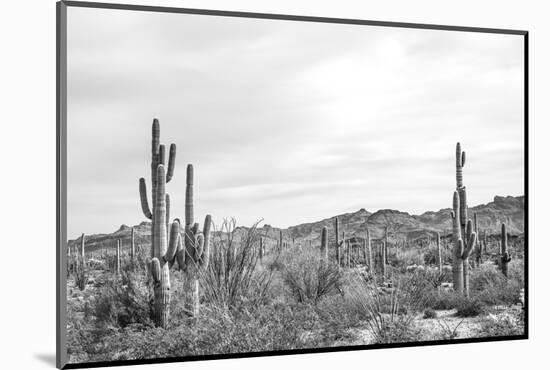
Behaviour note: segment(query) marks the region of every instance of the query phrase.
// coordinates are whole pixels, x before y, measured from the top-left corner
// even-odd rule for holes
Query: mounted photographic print
[[[379,348],[527,338],[527,32],[447,26],[76,2],[58,2],[58,166],[57,367],[68,368]]]

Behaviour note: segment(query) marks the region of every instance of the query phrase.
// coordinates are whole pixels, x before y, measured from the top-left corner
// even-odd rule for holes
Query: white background
[[[2,51],[0,74],[2,131],[0,135],[3,173],[1,185],[2,203],[2,288],[0,309],[1,367],[8,369],[24,368],[28,369],[53,368],[55,355],[55,58],[55,2],[51,0],[3,1],[1,12],[0,31]],[[547,269],[550,253],[545,239],[548,201],[548,123],[548,95],[550,60],[548,11],[543,1],[483,1],[475,0],[447,1],[427,0],[375,1],[368,3],[361,1],[280,0],[274,1],[231,0],[175,1],[128,1],[132,3],[242,11],[291,14],[498,28],[526,29],[530,31],[530,187],[530,340],[521,341],[307,355],[140,366],[144,369],[162,368],[213,369],[223,367],[228,369],[285,368],[303,367],[330,368],[358,367],[369,368],[387,366],[391,368],[422,369],[497,368],[501,369],[546,368],[549,330]]]

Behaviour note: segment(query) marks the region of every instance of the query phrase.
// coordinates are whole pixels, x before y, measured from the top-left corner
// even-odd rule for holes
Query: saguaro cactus
[[[463,168],[465,164],[466,157],[466,153],[462,151],[460,141],[456,145],[456,182],[457,190],[459,194],[460,210],[460,222],[462,235],[465,235],[466,230],[466,226],[468,218],[467,211],[467,205],[466,188],[463,182]]]
[[[134,263],[135,255],[135,231],[133,226],[131,229],[131,243],[130,256],[132,264]]]
[[[172,223],[169,238],[166,223],[166,192],[165,194],[166,176],[164,165],[159,165],[157,169],[155,206],[153,243],[154,247],[154,256],[151,261],[151,272],[153,279],[154,301],[154,320],[157,326],[166,328],[169,316],[170,294],[170,284],[169,267],[173,263],[178,246],[182,244],[177,241],[181,238],[179,233],[180,225],[177,219]]]
[[[501,232],[500,253],[500,266],[501,270],[505,277],[508,277],[508,264],[511,260],[511,258],[508,251],[508,244],[506,224],[502,222],[501,228]]]
[[[388,245],[389,247],[388,238],[388,228],[389,227],[385,226],[384,233],[384,248],[385,248],[384,252],[385,264],[387,264],[389,263],[388,258]]]
[[[151,170],[152,196],[151,201],[152,207],[149,207],[145,179],[140,177],[139,184],[141,205],[144,216],[152,221],[152,236],[150,270],[153,282],[154,297],[153,314],[155,325],[163,328],[167,327],[169,315],[170,289],[169,267],[173,264],[177,247],[181,246],[179,230],[179,221],[175,220],[170,231],[170,240],[168,240],[168,227],[170,200],[166,192],[166,183],[170,181],[174,173],[176,149],[176,145],[171,143],[167,171],[165,167],[165,147],[160,142],[160,126],[158,120],[154,118],[152,126],[152,151]]]
[[[463,279],[463,265],[461,256],[463,252],[463,243],[461,235],[460,220],[460,204],[459,195],[456,190],[453,195],[453,210],[451,213],[453,236],[454,250],[453,257],[453,287],[455,291],[459,292],[463,292],[463,288],[464,284]]]
[[[438,231],[436,234],[436,238],[437,256],[437,261],[439,269],[439,272],[442,273],[443,269],[443,265],[441,248],[440,239],[440,234]]]
[[[206,269],[208,267],[210,255],[210,247],[211,243],[210,239],[211,223],[211,215],[206,215],[204,221],[202,234],[200,231],[199,224],[194,222],[194,170],[192,164],[188,164],[186,174],[186,190],[185,213],[185,251],[178,251],[178,263],[182,269],[190,267]],[[184,264],[179,263],[180,259]]]
[[[477,240],[477,233],[473,229],[473,225],[471,220],[468,220],[466,230],[466,235],[465,239],[467,240],[467,244],[463,252],[461,257],[463,262],[464,269],[463,274],[464,272],[464,292],[465,296],[469,297],[470,290],[469,281],[469,273],[470,267],[469,260],[469,256],[472,252],[476,244]]]
[[[120,265],[121,253],[121,243],[120,239],[117,239],[116,256],[116,274],[119,275],[120,275],[120,269],[121,263]]]
[[[386,242],[382,241],[381,250],[381,259],[382,275],[384,279],[386,276],[386,248],[385,243]]]
[[[321,237],[321,246],[320,250],[321,256],[321,260],[324,262],[328,262],[328,229],[325,225],[322,230]]]
[[[342,233],[343,237],[341,241],[339,238],[340,234],[339,231],[339,227],[340,225],[338,217],[335,217],[335,242],[336,260],[338,265],[340,266],[344,257],[344,248],[345,232]]]
[[[151,162],[152,206],[150,209],[147,197],[147,190],[144,177],[139,179],[139,186],[141,205],[144,216],[152,221],[152,228],[151,232],[153,236],[155,232],[155,225],[154,218],[156,214],[156,205],[157,170],[159,165],[165,165],[165,146],[160,143],[160,125],[157,119],[154,118],[152,126],[152,157]],[[165,183],[169,183],[173,176],[175,166],[176,148],[176,144],[171,144],[169,154],[168,167],[165,178]],[[165,220],[169,220],[169,213],[170,203],[169,196],[165,193],[164,205],[165,203]],[[153,237],[151,248],[151,257],[154,257],[154,251],[159,248],[154,245],[155,241]]]
[[[367,228],[366,243],[367,244],[368,260],[369,268],[370,272],[374,274],[375,272],[373,260],[372,249],[370,234],[370,232]]]
[[[80,248],[81,258],[82,264],[84,265],[86,264],[85,253],[85,235],[86,234],[82,233],[80,242],[81,242]]]

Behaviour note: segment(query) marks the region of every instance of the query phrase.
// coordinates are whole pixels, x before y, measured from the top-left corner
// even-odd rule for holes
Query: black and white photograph
[[[526,121],[526,37],[523,33],[396,24],[369,23],[199,12],[171,12],[68,6],[65,10],[66,43],[65,142],[66,236],[59,248],[64,293],[62,297],[64,355],[69,365],[175,359],[184,360],[219,356],[295,353],[321,350],[360,349],[527,338]]]

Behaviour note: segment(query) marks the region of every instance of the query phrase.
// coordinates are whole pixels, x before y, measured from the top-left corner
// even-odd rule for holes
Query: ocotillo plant
[[[321,246],[320,250],[321,256],[321,260],[324,262],[328,262],[328,229],[325,225],[322,230],[321,237]]]
[[[501,270],[505,277],[508,277],[508,264],[511,260],[510,254],[509,254],[508,250],[508,246],[507,231],[505,223],[502,223],[501,227],[501,231],[500,254],[500,266]]]
[[[194,170],[192,164],[188,164],[186,174],[186,191],[185,214],[185,234],[184,249],[178,250],[178,264],[183,268],[191,267],[207,269],[210,257],[210,233],[212,221],[210,215],[205,216],[202,234],[199,229],[199,224],[194,222]]]
[[[151,160],[152,208],[150,208],[147,198],[147,192],[145,178],[140,178],[139,183],[140,198],[142,210],[146,218],[150,219],[152,222],[152,227],[151,234],[155,235],[155,228],[158,224],[153,221],[156,214],[156,205],[157,201],[156,197],[157,179],[157,170],[160,165],[165,165],[165,146],[160,143],[160,125],[157,119],[154,119],[152,126],[152,158]],[[173,176],[175,166],[176,148],[176,144],[171,144],[169,153],[168,168],[165,177],[165,183],[169,183]],[[166,193],[163,201],[165,208],[164,212],[166,221],[170,220],[169,219],[170,202],[169,197]],[[154,252],[159,249],[155,244],[154,238],[152,238],[151,253],[151,257],[154,257]],[[167,223],[165,228],[168,228]]]

